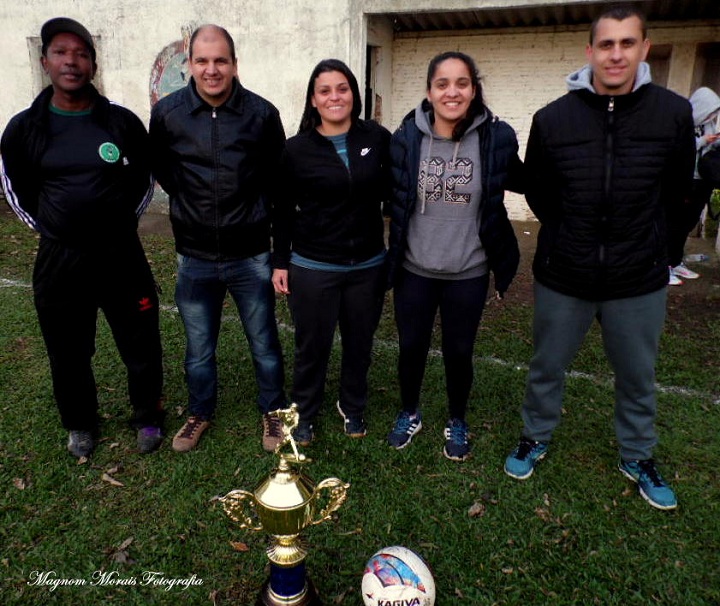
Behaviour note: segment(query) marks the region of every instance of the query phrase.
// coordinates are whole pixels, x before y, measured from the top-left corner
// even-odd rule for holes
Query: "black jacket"
[[[479,230],[480,240],[487,253],[488,267],[494,276],[496,289],[501,295],[506,292],[516,273],[519,262],[519,252],[517,240],[504,205],[504,191],[509,190],[523,193],[523,178],[522,163],[517,155],[518,147],[515,131],[506,123],[490,117],[478,126],[480,151],[482,188],[480,210],[482,214]],[[415,124],[415,109],[405,117],[393,136],[390,149],[393,184],[391,203],[390,246],[388,255],[389,285],[393,284],[398,267],[402,265],[407,244],[407,232],[410,218],[416,207],[422,133]]]
[[[271,104],[234,81],[231,96],[221,107],[214,109],[198,96],[192,79],[188,86],[161,99],[153,108],[150,124],[154,176],[170,197],[170,215],[178,253],[205,260],[220,261],[250,257],[269,250],[270,208],[278,182],[278,169],[285,138],[278,110]]]
[[[281,177],[283,193],[278,200],[273,217],[273,268],[287,268],[291,249],[304,257],[321,262],[354,266],[379,254],[384,250],[382,203],[389,198],[390,169],[388,152],[390,133],[376,122],[359,120],[353,125],[347,135],[347,148],[349,167],[345,166],[331,141],[314,130],[299,134],[288,140],[282,163]]]
[[[541,223],[534,265],[535,278],[544,285],[563,294],[590,300],[606,300],[647,294],[666,286],[668,278],[666,232],[667,220],[673,220],[691,184],[695,150],[690,104],[674,93],[652,84],[645,84],[630,94],[613,97],[602,96],[585,89],[571,92],[538,111],[534,117],[525,160],[527,179],[526,195],[529,205]]]
[[[90,116],[92,121],[108,132],[112,140],[120,150],[121,157],[106,168],[116,173],[112,180],[117,182],[116,203],[110,205],[107,200],[99,200],[82,216],[53,211],[49,208],[39,208],[43,179],[40,167],[41,159],[51,143],[49,136],[50,103],[54,89],[50,86],[41,92],[29,107],[12,118],[4,131],[0,145],[3,165],[3,185],[8,203],[23,221],[45,237],[72,245],[96,244],[130,236],[134,238],[137,226],[137,219],[151,199],[153,187],[150,171],[147,131],[138,117],[128,109],[110,102],[91,87],[94,100]]]

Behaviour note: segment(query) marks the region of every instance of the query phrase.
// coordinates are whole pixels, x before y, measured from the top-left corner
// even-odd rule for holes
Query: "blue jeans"
[[[189,415],[211,419],[217,406],[217,373],[216,352],[224,299],[228,291],[236,304],[252,356],[259,393],[257,403],[262,414],[283,406],[286,402],[284,391],[284,369],[274,312],[275,298],[271,280],[268,252],[249,258],[221,262],[209,261],[178,255],[178,273],[175,296],[177,306],[185,327],[187,342],[185,361],[186,378],[189,394]]]

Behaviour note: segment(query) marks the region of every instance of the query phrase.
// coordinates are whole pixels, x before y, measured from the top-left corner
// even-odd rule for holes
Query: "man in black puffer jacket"
[[[535,286],[534,352],[522,412],[524,427],[519,445],[506,460],[505,471],[519,480],[531,476],[535,465],[546,453],[550,438],[561,417],[564,374],[595,317],[600,322],[606,352],[615,372],[615,429],[620,448],[620,471],[639,485],[641,495],[656,509],[673,509],[678,504],[674,493],[657,471],[651,455],[656,439],[655,360],[664,321],[668,278],[666,227],[680,209],[691,184],[694,156],[693,126],[689,104],[681,97],[651,83],[648,64],[643,63],[649,49],[644,18],[636,9],[619,7],[606,12],[594,21],[586,53],[590,64],[568,77],[569,93],[537,112],[534,118],[525,159],[527,173],[526,198],[541,224],[534,264]]]

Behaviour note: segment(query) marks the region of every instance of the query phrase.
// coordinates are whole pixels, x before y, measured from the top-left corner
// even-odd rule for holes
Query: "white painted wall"
[[[80,20],[98,40],[99,81],[106,96],[132,109],[147,123],[150,114],[149,81],[154,61],[165,46],[182,38],[182,31],[210,21],[226,27],[236,41],[242,84],[269,99],[279,108],[288,134],[295,133],[302,110],[307,80],[314,65],[321,59],[335,57],[348,62],[363,87],[366,44],[377,46],[376,89],[382,100],[382,121],[391,131],[424,95],[426,66],[434,54],[455,48],[471,54],[479,63],[488,103],[495,113],[515,127],[523,151],[533,111],[564,93],[564,76],[583,64],[587,29],[574,27],[499,30],[467,33],[447,32],[394,36],[390,13],[412,10],[468,10],[467,0],[327,0],[322,3],[306,0],[217,0],[213,2],[150,0],[73,0],[58,8],[57,0],[33,0],[29,2],[0,1],[0,52],[6,59],[0,107],[0,130],[13,115],[28,106],[40,90],[41,74],[37,66],[37,50],[40,27],[49,18],[62,15]],[[673,44],[668,86],[686,96],[690,91],[697,42],[720,41],[720,25],[674,24],[651,24],[650,39],[657,44]],[[472,8],[562,4],[564,0],[478,0]],[[531,217],[521,197],[509,196],[508,203],[514,220]]]

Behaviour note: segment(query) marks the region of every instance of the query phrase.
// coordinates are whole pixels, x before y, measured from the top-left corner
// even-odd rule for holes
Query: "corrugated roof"
[[[589,24],[602,9],[608,6],[608,1],[595,3],[586,1],[581,3],[574,3],[503,8],[474,9],[459,11],[431,11],[395,13],[391,14],[396,32],[415,32],[517,27],[558,26],[584,24]],[[720,0],[647,0],[635,2],[645,13],[649,21],[676,21],[720,19]]]

